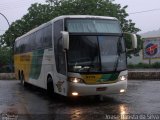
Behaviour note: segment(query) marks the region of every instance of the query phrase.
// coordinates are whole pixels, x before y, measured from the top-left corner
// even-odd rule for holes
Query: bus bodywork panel
[[[53,92],[66,96],[67,96],[68,90],[67,92],[68,88],[67,85],[68,85],[67,81],[67,77],[57,73],[55,66],[55,62],[54,58],[53,49],[49,48],[51,49],[39,50],[34,52],[26,53],[19,55],[18,54],[14,56],[15,62],[15,71],[17,79],[18,79],[18,75],[19,71],[24,73],[24,81],[28,83],[44,89],[47,89],[47,78],[49,74],[51,76],[53,80],[54,90]]]
[[[47,73],[51,72],[52,74],[53,72],[53,66],[54,62],[53,57],[53,53],[52,49],[48,49],[44,50],[40,50],[27,53],[22,54],[18,54],[14,56],[15,64],[15,70],[17,80],[18,78],[18,73],[23,71],[24,77],[25,82],[27,82],[46,89],[46,85],[44,79],[46,80],[47,78]]]
[[[30,52],[31,53],[27,53],[19,55],[17,54],[18,55],[14,55],[14,63],[15,67],[16,79],[20,79],[19,76],[20,78],[19,74],[21,74],[22,70],[24,75],[25,75],[25,79],[27,82],[29,78],[29,74],[31,69],[32,57],[32,53]]]

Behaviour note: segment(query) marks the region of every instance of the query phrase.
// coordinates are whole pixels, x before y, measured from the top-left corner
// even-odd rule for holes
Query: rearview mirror
[[[129,44],[129,45],[126,45],[128,50],[129,49],[129,50],[133,50],[137,48],[137,37],[136,34],[133,34],[133,33],[124,33],[124,37],[126,39],[126,44]],[[130,45],[131,44],[131,45]]]
[[[131,36],[132,44],[132,48],[135,49],[137,48],[137,38],[136,34],[130,34]]]
[[[63,49],[68,50],[69,50],[69,33],[65,31],[61,31],[62,35],[63,47]]]

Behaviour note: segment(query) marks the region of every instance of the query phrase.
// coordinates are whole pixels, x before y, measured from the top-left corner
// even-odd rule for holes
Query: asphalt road
[[[144,80],[138,81],[136,80],[132,81],[132,80],[128,81],[128,92],[124,95],[111,95],[103,96],[103,100],[98,100],[93,97],[82,97],[74,99],[69,99],[65,97],[59,96],[55,98],[47,96],[45,91],[40,90],[34,87],[29,86],[25,87],[21,86],[19,81],[13,80],[11,81],[7,80],[0,80],[0,109],[1,117],[5,117],[5,115],[8,117],[14,117],[14,119],[22,120],[46,120],[50,119],[61,120],[93,120],[120,119],[118,115],[134,115],[138,114],[137,118],[138,117],[142,117],[146,119],[152,118],[160,119],[160,116],[152,116],[152,114],[160,114],[160,81],[148,81]],[[143,114],[143,116],[139,115]]]

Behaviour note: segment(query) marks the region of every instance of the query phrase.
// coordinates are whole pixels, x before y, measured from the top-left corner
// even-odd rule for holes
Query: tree
[[[126,13],[125,8],[126,10],[127,6],[122,7],[120,6],[122,5],[113,3],[113,0],[65,0],[61,1],[61,4],[57,10],[58,10],[60,15],[77,14],[85,15],[86,14],[93,15],[110,16],[118,18],[120,20],[122,28],[124,32],[133,32],[137,33],[140,29],[139,29],[135,27],[135,23],[132,22],[132,20],[127,20],[126,18],[128,17],[128,13]]]
[[[89,15],[93,15],[110,16],[118,18],[120,20],[122,28],[124,32],[132,32],[136,33],[141,29],[139,29],[135,27],[135,23],[132,22],[132,20],[128,20],[126,19],[128,15],[125,10],[128,7],[126,6],[122,7],[120,6],[122,5],[113,3],[113,0],[47,0],[48,3],[55,3],[53,4],[32,4],[30,8],[28,9],[28,13],[21,18],[21,19],[16,21],[12,23],[10,27],[5,33],[2,37],[2,41],[4,41],[7,46],[11,46],[14,40],[18,37],[22,35],[32,29],[40,25],[41,24],[50,20],[57,16],[64,15],[69,15],[78,14],[82,15],[86,14]]]
[[[0,47],[0,73],[3,72],[11,72],[12,68],[11,63],[12,65],[11,56],[11,50],[10,52],[11,49],[7,47]]]
[[[91,15],[110,16],[115,17],[119,19],[121,24],[123,32],[132,32],[136,33],[141,29],[139,29],[135,27],[135,23],[132,22],[132,20],[127,20],[128,14],[126,11],[127,6],[121,7],[121,5],[120,4],[116,4],[115,5],[114,0],[47,0],[45,1],[49,4],[40,4],[36,3],[31,5],[28,9],[28,13],[21,18],[22,19],[17,20],[11,24],[8,30],[1,36],[0,37],[0,59],[1,64],[7,64],[11,63],[12,60],[10,60],[11,56],[9,57],[14,52],[10,50],[14,50],[13,49],[14,40],[18,37],[26,33],[32,29],[56,17],[62,15]],[[141,39],[139,39],[138,42],[141,43]],[[130,42],[126,41],[129,46]],[[142,44],[138,44],[140,49],[141,45]],[[3,53],[7,53],[4,56]]]
[[[3,42],[4,40],[6,45],[7,43],[7,46],[12,46],[15,39],[20,36],[24,34],[30,30],[50,20],[56,16],[55,14],[54,16],[54,8],[52,6],[44,4],[45,5],[39,4],[35,3],[37,4],[32,4],[30,8],[28,8],[28,13],[25,15],[19,20],[17,20],[11,24],[10,28],[3,34],[2,38]]]

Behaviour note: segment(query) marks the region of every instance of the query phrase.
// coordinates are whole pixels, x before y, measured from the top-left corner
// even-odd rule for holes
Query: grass
[[[146,68],[150,69],[149,68],[155,69],[160,68],[160,62],[157,62],[152,64],[140,63],[135,65],[131,64],[128,64],[128,68],[133,69],[144,68],[148,69]]]

